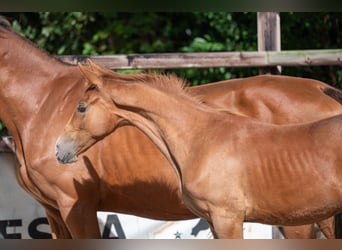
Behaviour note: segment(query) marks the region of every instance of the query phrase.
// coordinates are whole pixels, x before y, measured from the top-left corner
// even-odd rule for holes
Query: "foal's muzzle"
[[[77,161],[77,156],[76,156],[74,148],[71,143],[65,143],[63,144],[59,143],[59,139],[56,144],[55,149],[56,159],[57,159],[59,163],[64,164],[72,163]]]

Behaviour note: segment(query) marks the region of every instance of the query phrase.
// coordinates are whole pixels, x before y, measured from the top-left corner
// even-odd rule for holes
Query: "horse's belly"
[[[307,207],[307,209],[291,211],[292,212],[272,211],[262,211],[258,210],[258,211],[249,212],[245,220],[247,222],[254,222],[268,224],[273,225],[294,226],[314,223],[320,221],[329,217],[337,213],[337,212],[341,210],[336,208],[332,209],[332,208],[313,210]]]
[[[339,211],[342,206],[342,184],[336,170],[339,166],[330,155],[319,152],[314,155],[307,150],[301,150],[294,147],[293,149],[283,150],[277,150],[271,155],[267,157],[256,157],[255,165],[247,169],[245,188],[246,206],[247,208],[246,219],[250,221],[256,221],[270,224],[297,225],[305,223],[311,223],[326,218]]]
[[[326,195],[318,193],[315,199],[305,193],[298,191],[298,195],[293,194],[292,198],[282,199],[280,196],[279,199],[274,198],[272,203],[272,199],[263,202],[260,200],[256,201],[248,206],[246,210],[246,221],[277,225],[300,225],[313,223],[326,218],[340,211],[342,207],[342,195],[329,195],[328,190]]]

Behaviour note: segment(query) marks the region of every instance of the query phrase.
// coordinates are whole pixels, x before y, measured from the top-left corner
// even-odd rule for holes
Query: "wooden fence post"
[[[257,21],[258,43],[258,51],[281,51],[280,21],[279,12],[257,12]],[[281,74],[281,69],[280,65],[275,67],[264,67],[259,70],[260,74],[264,74],[268,73],[275,74]]]

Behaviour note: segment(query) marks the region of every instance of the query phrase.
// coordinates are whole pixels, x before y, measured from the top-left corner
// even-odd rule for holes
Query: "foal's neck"
[[[169,94],[157,88],[152,87],[146,84],[111,84],[112,89],[111,92],[113,100],[117,103],[120,108],[124,109],[124,113],[118,113],[143,131],[159,148],[174,165],[178,168],[183,168],[191,153],[194,139],[198,138],[199,134],[203,134],[203,129],[210,121],[209,115],[211,110],[194,101],[183,93],[179,95],[174,93]],[[181,173],[184,170],[180,169]]]

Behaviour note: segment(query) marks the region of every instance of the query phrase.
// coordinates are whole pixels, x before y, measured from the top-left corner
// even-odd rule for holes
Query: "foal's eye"
[[[85,105],[85,104],[82,103],[78,105],[77,110],[79,113],[83,113],[86,112],[87,108]]]

